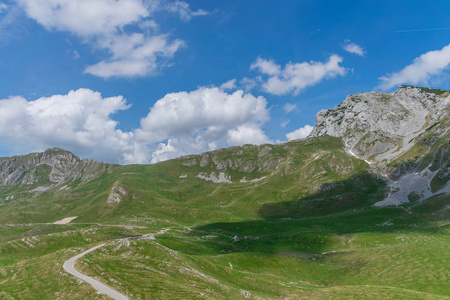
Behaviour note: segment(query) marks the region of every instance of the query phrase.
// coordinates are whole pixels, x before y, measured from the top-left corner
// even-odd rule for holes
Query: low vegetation
[[[91,287],[62,270],[64,261],[86,249],[102,243],[106,245],[80,259],[76,268],[134,299],[426,299],[450,299],[450,272],[448,261],[450,254],[450,196],[440,191],[448,184],[449,152],[448,119],[443,118],[416,137],[415,145],[396,159],[381,166],[371,165],[347,153],[341,140],[328,135],[275,145],[231,147],[198,155],[193,155],[152,165],[136,165],[120,166],[70,160],[81,171],[60,182],[50,179],[52,169],[46,164],[31,168],[18,177],[16,184],[0,186],[0,299],[106,299]],[[391,192],[385,172],[393,179],[426,169],[436,173],[430,183],[433,195],[424,200],[417,192],[409,194],[410,202],[397,206],[373,207]],[[70,224],[52,224],[67,217],[75,217]],[[30,156],[17,159],[20,164],[26,164]],[[51,149],[59,155],[67,155],[61,150]],[[32,182],[25,183],[22,178],[34,178]],[[0,158],[0,163],[8,162],[8,158]],[[62,170],[58,176],[67,176]]]

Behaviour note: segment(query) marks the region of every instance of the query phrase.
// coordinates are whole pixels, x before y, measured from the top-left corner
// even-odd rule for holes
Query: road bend
[[[66,261],[63,265],[64,270],[78,278],[86,282],[92,286],[100,293],[105,294],[116,300],[129,300],[129,298],[122,294],[91,277],[83,274],[76,270],[74,267],[76,260],[93,251],[105,245],[106,244],[100,244],[81,253],[73,257]]]

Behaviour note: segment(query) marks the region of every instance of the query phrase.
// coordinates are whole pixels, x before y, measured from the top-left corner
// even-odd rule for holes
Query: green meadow
[[[15,186],[0,192],[15,195],[15,199],[0,206],[0,299],[106,299],[87,284],[64,272],[62,265],[65,260],[95,245],[106,242],[105,246],[85,256],[76,263],[78,269],[134,299],[445,299],[450,299],[450,279],[450,196],[438,194],[423,201],[417,201],[394,207],[375,208],[372,204],[385,198],[388,191],[385,180],[366,163],[346,154],[339,139],[326,136],[276,145],[234,147],[209,153],[210,157],[227,164],[225,171],[233,183],[216,183],[196,177],[200,174],[220,174],[213,162],[201,165],[202,156],[191,156],[151,165],[108,166],[106,172],[86,182],[74,181],[65,184],[69,189],[30,192],[33,187]],[[107,203],[108,196],[113,188],[119,186],[127,191],[119,203]],[[69,224],[59,225],[51,223],[73,215],[78,217]],[[248,162],[255,166],[252,170],[233,167],[237,160],[241,166]],[[164,233],[152,235],[166,228]]]

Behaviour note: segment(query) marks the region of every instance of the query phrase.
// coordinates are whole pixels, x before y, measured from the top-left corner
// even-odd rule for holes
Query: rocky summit
[[[401,86],[395,93],[387,93],[373,92],[350,95],[336,108],[320,111],[316,118],[316,125],[309,136],[312,137],[324,135],[329,135],[341,138],[344,142],[346,148],[349,153],[372,162],[388,162],[404,153],[417,143],[421,136],[428,130],[441,122],[448,122],[450,110],[450,95],[448,91],[406,86]],[[448,132],[448,127],[435,132],[438,136],[445,136]]]
[[[70,180],[79,179],[84,181],[97,176],[105,170],[106,164],[91,160],[81,160],[73,154],[65,150],[57,148],[52,148],[40,153],[33,153],[26,155],[21,155],[8,158],[0,158],[0,186],[13,186],[18,184],[27,185],[32,185],[39,181],[55,184],[62,183]]]

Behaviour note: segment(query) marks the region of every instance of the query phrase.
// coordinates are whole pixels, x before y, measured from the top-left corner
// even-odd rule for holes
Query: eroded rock
[[[415,143],[414,139],[422,133],[432,124],[440,119],[444,114],[448,114],[450,99],[448,95],[444,97],[427,92],[420,88],[403,86],[393,93],[386,93],[374,92],[357,94],[348,96],[340,105],[335,108],[321,111],[316,115],[316,125],[309,137],[328,135],[342,138],[348,151],[363,159],[370,159],[374,161],[391,160],[410,149]]]
[[[122,201],[123,197],[127,195],[128,194],[125,188],[121,186],[117,185],[113,187],[108,197],[107,203],[110,204],[115,203],[119,203]]]

